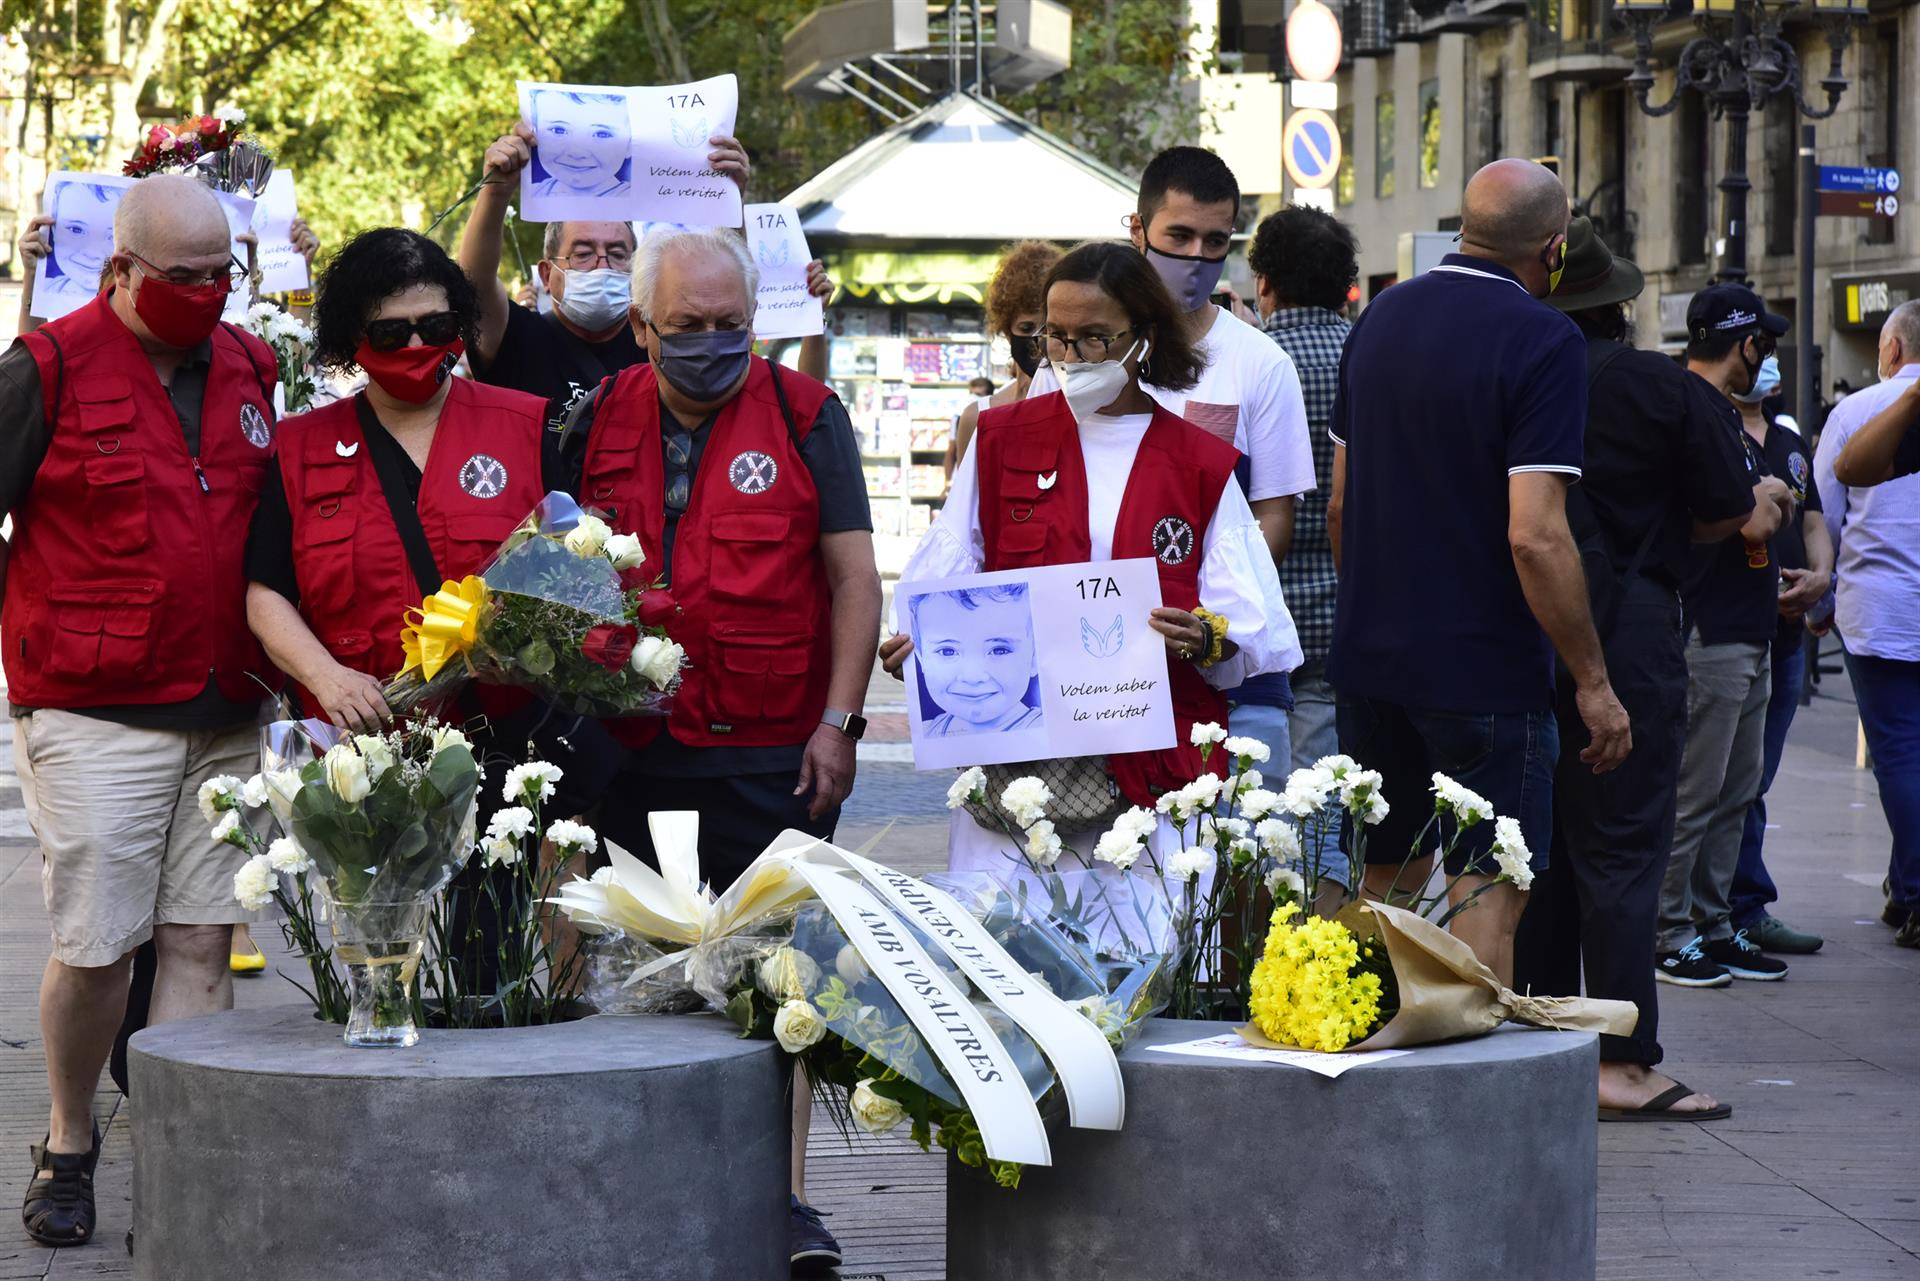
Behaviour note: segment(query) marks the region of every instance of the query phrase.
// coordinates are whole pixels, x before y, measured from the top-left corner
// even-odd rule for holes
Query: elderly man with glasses
[[[642,244],[633,271],[632,325],[650,360],[603,383],[566,421],[562,452],[580,468],[577,491],[582,503],[605,510],[615,528],[639,535],[649,569],[666,581],[665,627],[690,660],[673,712],[665,722],[615,722],[635,752],[595,822],[603,836],[654,862],[646,818],[651,810],[698,810],[702,871],[719,893],[785,828],[830,837],[852,782],[881,603],[860,454],[847,413],[828,386],[751,355],[758,269],[741,236],[725,230],[657,232]],[[796,1262],[838,1262],[837,1246],[797,1196],[792,1240]]]
[[[27,1232],[44,1246],[81,1245],[94,1235],[93,1172],[100,1148],[90,1106],[128,999],[128,957],[151,937],[159,958],[148,1021],[156,1023],[230,1008],[229,930],[246,919],[231,890],[242,852],[212,839],[196,801],[201,783],[218,774],[249,774],[257,754],[258,675],[271,670],[245,622],[244,538],[271,458],[275,356],[262,342],[219,319],[237,276],[226,218],[208,187],[181,175],[149,177],[129,190],[116,211],[110,284],[95,301],[19,340],[0,360],[0,414],[10,426],[0,447],[0,506],[15,522],[4,560],[4,657],[21,791],[45,860],[42,878],[54,944],[39,994],[52,1108],[22,1212]]]

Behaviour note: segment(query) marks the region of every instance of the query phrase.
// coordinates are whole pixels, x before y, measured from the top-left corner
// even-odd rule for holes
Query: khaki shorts
[[[74,967],[108,966],[150,939],[155,924],[220,925],[254,921],[259,915],[242,909],[234,897],[233,876],[248,856],[236,846],[214,843],[196,800],[201,782],[220,773],[246,778],[257,770],[260,732],[254,723],[213,731],[155,730],[135,728],[62,710],[42,709],[20,714],[14,721],[15,761],[27,813],[43,854],[43,889],[52,931],[54,958]]]

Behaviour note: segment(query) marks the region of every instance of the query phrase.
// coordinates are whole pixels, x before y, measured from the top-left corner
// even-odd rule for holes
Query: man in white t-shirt
[[[1186,314],[1187,335],[1208,361],[1200,382],[1188,392],[1164,392],[1143,379],[1142,386],[1164,407],[1235,446],[1243,456],[1236,472],[1277,566],[1285,558],[1292,539],[1295,497],[1316,487],[1307,414],[1293,360],[1259,329],[1210,301],[1229,252],[1239,206],[1239,184],[1229,167],[1213,152],[1183,145],[1159,153],[1143,172],[1131,229],[1132,243],[1148,257]],[[1229,693],[1232,732],[1257,739],[1270,747],[1271,771],[1283,776],[1292,757],[1288,720],[1293,700],[1285,672],[1254,677]]]

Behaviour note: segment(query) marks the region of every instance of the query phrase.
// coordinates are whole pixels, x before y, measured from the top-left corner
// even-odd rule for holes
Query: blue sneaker
[[[800,1201],[797,1197],[790,1194],[789,1238],[791,1267],[795,1275],[815,1274],[837,1266],[843,1261],[838,1243],[821,1221],[824,1213]]]

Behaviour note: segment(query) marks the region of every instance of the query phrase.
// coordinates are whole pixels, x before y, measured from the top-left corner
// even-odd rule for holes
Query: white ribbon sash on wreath
[[[976,920],[941,890],[802,832],[787,830],[716,900],[699,881],[696,815],[658,812],[648,818],[662,872],[611,845],[607,849],[620,884],[570,883],[556,900],[584,922],[695,948],[747,930],[811,897],[821,901],[948,1074],[977,1123],[989,1158],[1033,1165],[1050,1165],[1050,1148],[1037,1105],[1005,1045],[902,921],[912,921],[1002,1012],[1034,1040],[1061,1082],[1074,1127],[1119,1130],[1124,1114],[1124,1093],[1116,1056],[1098,1028],[1021,968]],[[634,982],[688,960],[685,952],[674,952],[639,969]]]

